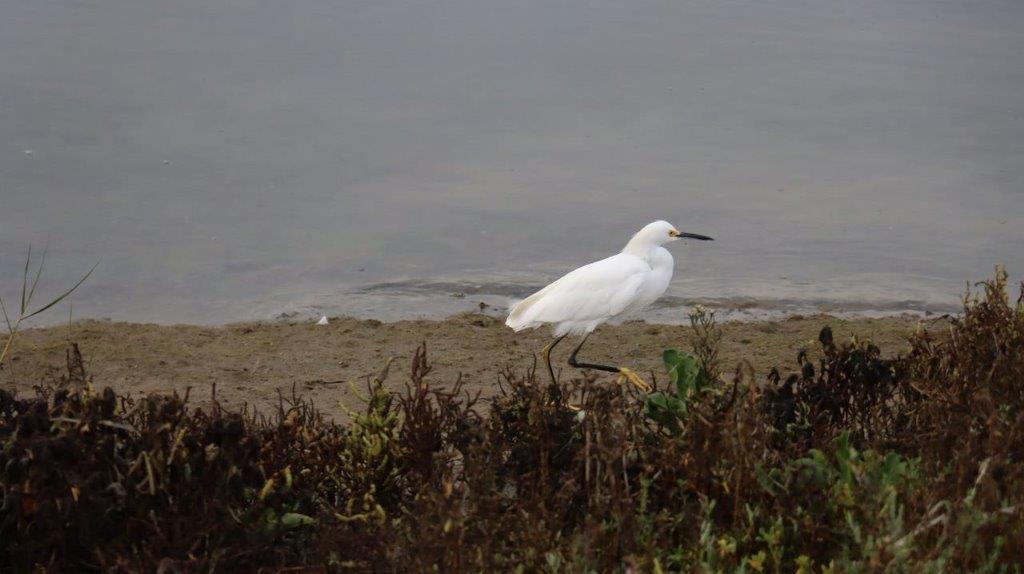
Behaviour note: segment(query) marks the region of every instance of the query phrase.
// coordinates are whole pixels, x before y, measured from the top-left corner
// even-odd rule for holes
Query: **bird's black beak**
[[[688,238],[705,241],[712,241],[713,238],[704,235],[689,233],[682,232],[678,232],[675,236],[681,238]]]

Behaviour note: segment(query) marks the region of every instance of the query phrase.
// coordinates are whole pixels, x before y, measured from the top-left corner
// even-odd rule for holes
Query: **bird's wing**
[[[651,268],[641,259],[627,254],[618,254],[613,256],[581,267],[567,274],[516,305],[509,314],[506,324],[517,330],[545,323],[558,323],[564,321],[589,321],[610,318],[622,312],[634,301],[641,287],[651,272]]]

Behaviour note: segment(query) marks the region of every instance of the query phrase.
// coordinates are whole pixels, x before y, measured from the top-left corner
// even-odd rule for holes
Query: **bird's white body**
[[[620,253],[574,270],[515,305],[506,320],[506,325],[517,331],[552,323],[555,336],[586,334],[610,319],[639,311],[654,302],[666,291],[674,272],[674,259],[663,244],[676,239],[679,233],[667,222],[657,221],[648,225],[635,235]]]

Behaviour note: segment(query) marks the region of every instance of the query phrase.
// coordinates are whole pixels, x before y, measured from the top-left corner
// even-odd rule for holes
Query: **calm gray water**
[[[718,241],[676,246],[677,276],[660,318],[680,317],[675,305],[701,300],[739,314],[813,309],[870,313],[953,309],[966,281],[987,278],[1000,262],[1018,279],[1024,268],[1024,3],[1019,0],[711,1],[514,1],[180,0],[0,0],[0,294],[16,297],[26,245],[51,246],[42,295],[68,284],[99,259],[98,271],[74,299],[75,315],[144,321],[208,323],[325,312],[384,317],[445,314],[487,302],[497,307],[566,270],[617,251],[636,228],[659,217]]]

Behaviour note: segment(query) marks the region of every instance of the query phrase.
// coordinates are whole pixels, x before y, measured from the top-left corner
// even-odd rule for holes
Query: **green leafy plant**
[[[666,367],[670,383],[668,389],[650,394],[645,401],[646,416],[675,435],[681,431],[681,421],[687,417],[694,404],[711,389],[712,379],[694,356],[671,349],[663,352],[663,361]]]

